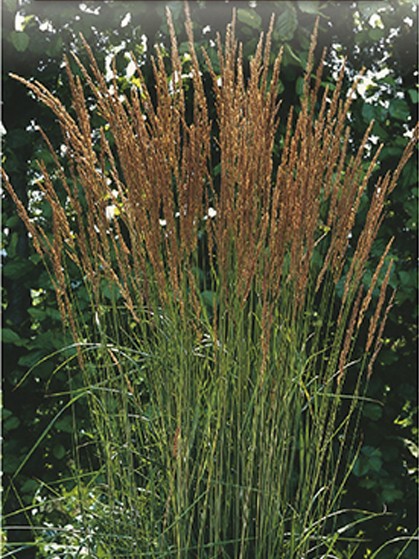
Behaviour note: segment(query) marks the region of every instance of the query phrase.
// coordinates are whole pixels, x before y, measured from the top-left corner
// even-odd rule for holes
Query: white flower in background
[[[208,210],[207,214],[204,216],[203,220],[206,221],[206,220],[215,218],[217,214],[217,212],[213,207],[209,207]]]
[[[357,91],[360,96],[363,97],[366,102],[371,102],[375,101],[375,97],[367,97],[366,95],[368,90],[370,89],[379,87],[378,82],[390,74],[390,70],[388,68],[384,68],[378,72],[369,71],[363,76],[359,78],[359,82],[357,87]]]
[[[375,13],[370,17],[369,22],[370,26],[374,28],[384,29],[384,25],[380,16],[378,13]]]
[[[130,12],[128,12],[124,17],[121,22],[121,24],[120,24],[122,28],[126,27],[131,21],[132,17]]]
[[[108,205],[105,210],[106,214],[106,218],[108,221],[112,221],[114,219],[116,211],[116,205],[112,204],[110,205]]]

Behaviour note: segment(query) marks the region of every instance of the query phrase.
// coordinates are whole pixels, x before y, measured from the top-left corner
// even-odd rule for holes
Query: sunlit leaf
[[[297,2],[298,7],[302,12],[310,14],[320,14],[320,2],[315,0],[313,1],[302,0]]]
[[[276,24],[275,29],[281,41],[288,41],[292,39],[296,30],[298,25],[298,21],[295,7],[290,4],[278,18]]]
[[[18,52],[24,52],[28,48],[30,40],[28,35],[25,32],[21,31],[12,31],[11,36],[11,40],[13,45]]]
[[[237,17],[240,22],[245,24],[254,29],[260,30],[261,26],[262,20],[259,14],[253,10],[247,9],[237,9]]]

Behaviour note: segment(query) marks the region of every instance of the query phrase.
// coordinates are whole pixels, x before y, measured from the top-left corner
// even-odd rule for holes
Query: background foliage
[[[42,482],[58,490],[72,491],[71,478],[79,467],[72,452],[72,438],[77,428],[78,444],[85,449],[92,437],[82,397],[73,403],[71,392],[81,385],[80,374],[75,366],[56,368],[70,356],[59,351],[68,343],[62,332],[51,282],[30,245],[10,200],[3,199],[3,403],[5,514],[31,504]],[[351,81],[365,65],[367,71],[350,116],[355,145],[371,120],[375,120],[372,142],[384,142],[380,172],[394,167],[407,141],[406,131],[417,119],[417,4],[409,0],[391,0],[379,2],[316,1],[280,2],[190,2],[197,43],[210,45],[217,31],[222,32],[236,6],[239,38],[243,41],[245,56],[253,50],[261,30],[267,28],[272,11],[276,14],[273,51],[284,45],[282,72],[282,94],[284,110],[302,94],[302,74],[315,17],[320,16],[318,55],[327,46],[330,75],[344,55],[348,58],[347,81]],[[3,70],[4,134],[3,164],[21,198],[48,221],[44,204],[30,193],[36,189],[36,159],[49,157],[35,125],[45,128],[59,150],[59,131],[47,110],[32,99],[23,86],[8,77],[10,72],[39,80],[66,101],[68,95],[62,62],[63,53],[81,50],[79,32],[86,37],[103,67],[109,68],[110,55],[114,56],[122,82],[132,82],[128,51],[145,58],[156,42],[169,46],[164,11],[170,5],[181,44],[184,37],[182,2],[64,2],[3,0]],[[386,513],[363,527],[368,544],[356,556],[362,556],[391,538],[413,533],[417,525],[415,500],[417,477],[417,410],[416,391],[417,293],[416,266],[417,204],[416,160],[410,161],[388,206],[387,217],[377,244],[385,245],[391,235],[396,237],[391,251],[397,267],[391,281],[398,295],[385,332],[385,343],[368,390],[372,402],[365,406],[361,426],[362,446],[346,496],[346,505]],[[9,541],[31,539],[25,530],[8,530]],[[25,514],[7,517],[6,525],[27,525]],[[53,513],[64,520],[75,512],[62,510],[62,500],[58,500]],[[388,546],[378,557],[394,557],[394,547]],[[412,545],[404,554],[405,558],[417,556]]]

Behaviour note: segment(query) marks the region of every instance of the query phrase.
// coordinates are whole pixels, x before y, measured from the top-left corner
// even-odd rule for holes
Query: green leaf
[[[61,322],[62,318],[60,313],[57,309],[53,308],[48,308],[47,307],[46,312],[47,317],[55,321]]]
[[[300,66],[304,68],[306,67],[306,62],[296,54],[288,43],[285,45],[283,59],[283,63],[286,68],[286,72],[284,78],[286,81],[294,83],[296,79],[297,75],[297,71],[295,66]]]
[[[382,454],[380,450],[369,446],[363,448],[364,455],[368,465],[368,469],[377,472],[381,469],[382,465]]]
[[[204,304],[212,310],[213,308],[214,303],[216,295],[213,291],[204,291],[202,292],[201,293],[201,297]]]
[[[52,52],[52,56],[56,57],[60,56],[63,49],[64,44],[63,40],[61,36],[59,36],[55,42],[51,50]]]
[[[70,416],[65,416],[58,420],[55,425],[57,430],[66,433],[72,433],[73,431],[73,426],[72,417]]]
[[[366,20],[370,18],[372,15],[376,13],[379,8],[382,8],[382,1],[380,0],[376,0],[374,1],[364,2],[360,2],[358,7],[357,8],[361,14]]]
[[[387,146],[389,147],[384,147],[384,148],[381,153],[381,159],[384,160],[388,158],[395,158],[399,159],[403,151],[402,148],[400,148],[396,146]]]
[[[27,260],[22,261],[21,259],[16,261],[8,262],[4,265],[3,273],[5,277],[12,279],[17,279],[24,278],[29,272],[33,270],[33,263]]]
[[[199,282],[203,282],[205,280],[205,276],[204,272],[200,267],[196,266],[194,266],[193,268],[192,266],[192,271],[194,275],[194,276]],[[198,234],[199,236],[199,233]]]
[[[318,15],[321,13],[319,7],[320,9],[320,1],[315,0],[311,1],[303,0],[301,0],[297,2],[298,7],[302,12],[310,14]]]
[[[388,139],[389,137],[389,133],[377,122],[375,122],[372,132],[373,134],[379,136],[380,140],[383,141]]]
[[[406,188],[417,185],[417,166],[415,160],[412,158],[407,164],[404,168],[401,175],[399,184]],[[415,198],[415,203],[417,202],[418,192],[412,189],[412,194]]]
[[[383,464],[381,451],[370,446],[366,446],[362,448],[362,449],[353,469],[353,474],[357,476],[357,477],[361,477],[365,475],[369,472],[379,472],[381,469]]]
[[[409,89],[408,92],[412,102],[416,104],[419,102],[419,94],[418,90],[413,89]]]
[[[6,408],[3,408],[2,410],[2,414],[3,420],[5,420],[13,415],[12,411]]]
[[[20,489],[23,493],[26,493],[33,494],[39,486],[38,482],[32,479],[27,479],[22,485]]]
[[[6,344],[12,344],[20,346],[24,345],[25,341],[15,332],[12,329],[8,328],[2,328],[1,332],[2,342]]]
[[[360,31],[355,34],[355,40],[357,45],[363,45],[370,42],[370,40],[368,36],[368,32],[365,30],[361,31]]]
[[[301,96],[303,94],[304,82],[304,78],[301,77],[301,76],[297,79],[296,84],[296,92],[298,96]]]
[[[37,308],[29,308],[27,311],[30,316],[35,320],[37,320],[41,321],[46,318],[47,315],[45,310],[44,310]]]
[[[41,350],[35,350],[19,358],[18,364],[24,367],[31,367],[37,364],[45,355],[45,351]]]
[[[20,219],[18,216],[18,215],[15,214],[7,218],[4,224],[6,227],[13,228],[19,223]]]
[[[8,432],[13,430],[19,427],[21,423],[18,417],[17,417],[13,415],[4,421],[3,426],[4,432]]]
[[[378,456],[373,456],[375,457],[371,457],[368,462],[369,468],[369,470],[377,472],[379,472],[382,466],[382,459]]]
[[[393,484],[388,484],[390,485],[384,488],[383,489],[381,493],[382,499],[382,500],[387,503],[391,503],[399,499],[403,498],[403,492],[395,487]]]
[[[33,142],[33,137],[24,130],[20,129],[16,129],[10,131],[7,135],[7,141],[8,145],[12,148],[18,148],[24,146]]]
[[[384,30],[383,30],[379,28],[373,28],[375,29],[371,29],[368,31],[368,35],[372,40],[377,42],[383,38],[384,34]]]
[[[62,334],[56,331],[52,330],[48,330],[48,331],[38,334],[33,339],[31,345],[31,349],[38,349],[44,352],[44,356],[49,353],[53,352],[55,350],[60,350],[64,345],[64,340]]]
[[[18,454],[14,456],[10,451],[10,449],[6,449],[8,450],[7,455],[7,460],[5,456],[5,458],[2,465],[4,473],[8,474],[12,474],[15,472],[19,465],[21,458]]]
[[[365,121],[365,122],[369,123],[372,119],[373,120],[381,122],[385,121],[387,114],[387,109],[383,107],[375,105],[371,103],[364,103],[362,109],[362,115]]]
[[[281,14],[278,18],[276,23],[275,30],[278,36],[281,41],[290,41],[293,37],[296,30],[298,26],[298,21],[295,6],[289,5]]]
[[[66,452],[66,451],[63,445],[59,444],[53,447],[53,454],[57,459],[61,459],[65,456]]]
[[[405,100],[401,99],[395,99],[390,103],[389,112],[392,117],[399,120],[406,121],[410,114],[409,108]]]
[[[364,476],[369,470],[367,463],[359,458],[358,459],[355,464],[353,469],[352,472],[355,476],[360,477]]]
[[[377,488],[377,484],[376,480],[368,478],[364,478],[359,481],[359,486],[370,490],[375,488],[376,486]]]
[[[417,286],[416,285],[416,272],[417,271],[413,270],[410,272],[405,271],[401,271],[398,273],[402,286],[413,287]]]
[[[237,9],[237,17],[240,22],[254,29],[259,30],[261,29],[262,20],[260,15],[252,9]]]
[[[104,297],[110,301],[116,301],[121,296],[120,291],[117,285],[113,284],[107,284],[103,289],[103,293]]]
[[[11,40],[13,45],[18,52],[24,52],[28,47],[30,41],[29,37],[25,32],[21,31],[12,31],[11,34]]]
[[[14,12],[16,11],[16,0],[4,0],[4,4],[5,4],[9,11]]]
[[[363,409],[363,414],[366,418],[367,417],[373,421],[375,421],[379,420],[382,416],[382,409],[379,405],[375,404],[366,404]]]

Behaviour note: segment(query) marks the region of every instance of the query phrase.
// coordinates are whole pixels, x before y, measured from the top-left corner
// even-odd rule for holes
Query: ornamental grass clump
[[[347,118],[356,84],[343,96],[344,67],[331,90],[322,84],[324,56],[314,71],[314,36],[308,58],[302,104],[285,114],[286,134],[278,138],[280,108],[279,87],[281,53],[272,62],[271,31],[261,37],[246,74],[241,46],[235,38],[234,20],[227,30],[224,44],[219,37],[216,60],[204,51],[200,60],[195,50],[190,17],[185,20],[190,52],[187,63],[180,58],[171,17],[167,14],[171,39],[170,64],[160,49],[152,60],[154,84],[146,83],[141,66],[137,66],[136,84],[128,93],[120,91],[116,76],[110,88],[87,43],[88,66],[74,56],[79,75],[65,61],[73,107],[67,108],[41,84],[18,78],[53,112],[60,125],[66,149],[65,160],[58,158],[43,131],[55,163],[52,171],[41,160],[39,190],[52,209],[52,231],[24,208],[5,178],[5,183],[53,280],[64,325],[71,332],[84,378],[104,481],[97,489],[102,504],[96,518],[89,516],[90,554],[101,557],[166,558],[294,559],[331,556],[343,533],[339,501],[357,449],[355,430],[361,392],[380,348],[382,331],[393,300],[386,295],[392,266],[389,241],[366,289],[363,280],[388,197],[415,145],[411,141],[395,171],[379,178],[374,185],[363,224],[356,216],[379,157],[379,148],[368,163],[365,153],[372,123],[355,152],[351,143]],[[80,284],[89,295],[91,313],[86,313],[79,305]],[[89,105],[105,122],[101,130],[93,130]],[[210,93],[204,79],[204,70],[212,84]]]

